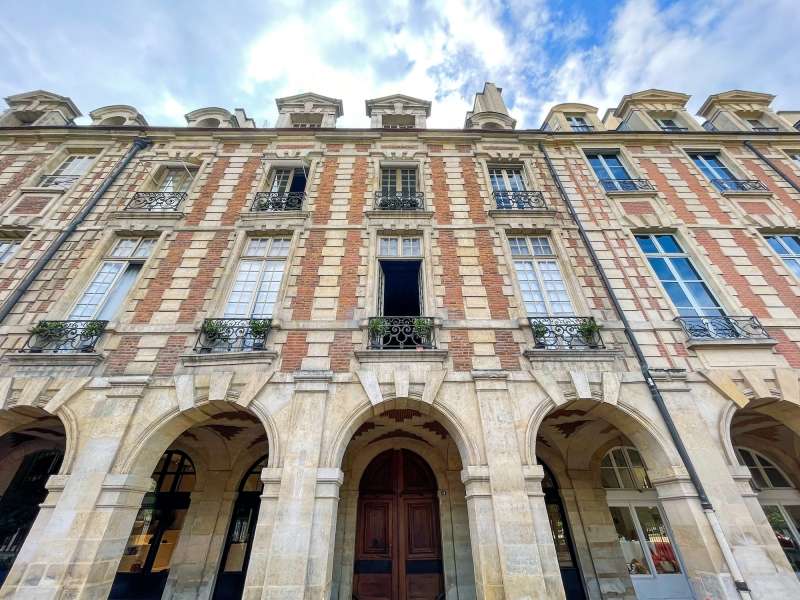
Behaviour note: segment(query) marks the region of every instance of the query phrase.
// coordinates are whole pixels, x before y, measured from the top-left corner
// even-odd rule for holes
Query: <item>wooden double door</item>
[[[353,586],[354,596],[359,600],[434,600],[444,596],[441,541],[436,479],[429,466],[419,455],[407,450],[388,450],[375,458],[366,469],[359,486],[356,547]]]

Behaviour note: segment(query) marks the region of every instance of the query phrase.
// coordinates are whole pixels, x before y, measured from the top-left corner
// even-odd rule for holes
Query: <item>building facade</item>
[[[43,90],[11,96],[0,124],[0,598],[535,599],[770,599],[800,596],[800,113],[774,113],[770,95],[736,90],[711,96],[701,107],[702,126],[686,110],[687,95],[657,89],[630,94],[600,119],[591,105],[556,105],[538,130],[517,130],[497,87],[487,82],[460,130],[426,129],[432,103],[400,94],[366,101],[369,129],[336,128],[343,102],[311,92],[278,100],[278,128],[258,128],[242,109],[204,108],[187,114],[187,127],[154,127],[132,106],[107,106],[91,112],[92,125],[75,126],[79,111],[70,99]]]

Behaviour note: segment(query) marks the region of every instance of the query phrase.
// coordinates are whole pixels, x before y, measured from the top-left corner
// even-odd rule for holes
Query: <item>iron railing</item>
[[[38,187],[47,188],[67,189],[71,186],[81,177],[77,175],[51,175],[43,175],[39,182]]]
[[[61,321],[43,320],[32,328],[29,336],[20,352],[35,353],[89,353],[94,352],[96,344],[108,324],[107,320],[65,320]]]
[[[266,338],[271,328],[272,319],[229,318],[227,319],[205,319],[194,347],[196,353],[257,351],[264,349]]]
[[[679,324],[690,339],[700,340],[723,339],[770,339],[769,334],[755,316],[699,316],[697,317],[678,317],[674,320]]]
[[[251,206],[251,211],[268,211],[272,212],[289,211],[298,211],[302,209],[306,196],[305,192],[259,192],[255,194],[254,200]]]
[[[752,129],[755,132],[769,133],[776,132],[780,131],[779,127],[769,126],[753,126]]]
[[[617,192],[656,191],[653,185],[648,179],[612,179],[600,179],[600,182],[606,192]]]
[[[594,126],[586,124],[584,125],[571,125],[571,127],[572,131],[577,132],[590,132],[594,131]]]
[[[533,209],[546,209],[547,207],[543,193],[539,191],[494,191],[493,194],[497,209],[514,209],[518,210]]]
[[[177,211],[178,207],[187,197],[187,192],[167,192],[159,191],[157,192],[136,192],[125,208],[129,210],[140,210],[160,212]]]
[[[595,349],[605,347],[599,332],[599,328],[593,317],[530,317],[529,322],[534,338],[536,348],[559,349],[584,349],[588,348]]]
[[[758,180],[724,179],[712,179],[711,182],[719,191],[726,192],[768,191],[767,185]]]
[[[662,131],[671,133],[674,132],[687,132],[689,131],[688,127],[677,126],[673,126],[661,125],[660,127]]]
[[[424,209],[424,192],[398,191],[375,191],[375,203],[374,205],[376,210],[390,210],[399,211],[420,210]]]
[[[431,349],[435,348],[434,329],[433,318],[420,316],[383,316],[370,318],[368,323],[369,343],[369,349],[403,349],[418,348]]]

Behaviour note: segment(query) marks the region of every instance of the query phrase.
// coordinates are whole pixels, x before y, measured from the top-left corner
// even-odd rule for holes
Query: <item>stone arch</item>
[[[719,425],[719,434],[725,457],[729,465],[738,467],[739,463],[734,450],[735,444],[733,438],[734,421],[750,415],[759,415],[770,418],[800,439],[800,406],[792,402],[783,400],[754,400],[743,406],[732,401],[727,402],[720,414]]]
[[[97,124],[103,126],[123,126],[126,122],[126,118],[122,116],[119,115],[115,116],[111,116],[104,119]]]
[[[78,435],[77,420],[74,414],[67,407],[62,405],[57,411],[52,412],[40,407],[22,405],[0,410],[0,438],[6,435],[21,431],[28,428],[36,426],[37,422],[57,420],[62,430],[64,439],[63,449],[64,455],[58,474],[68,474],[71,468],[77,448]]]
[[[397,409],[414,409],[440,422],[447,431],[459,452],[462,465],[480,464],[479,451],[467,433],[467,429],[457,416],[445,406],[439,403],[428,404],[412,397],[405,398],[393,398],[374,405],[368,402],[363,402],[348,415],[334,436],[323,462],[324,466],[340,467],[342,460],[353,435],[359,427],[374,417],[388,410]]]

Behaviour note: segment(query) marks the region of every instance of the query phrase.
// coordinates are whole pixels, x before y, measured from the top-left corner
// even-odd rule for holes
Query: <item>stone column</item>
[[[146,383],[146,378],[126,378],[102,380],[102,387],[89,387],[84,395],[70,404],[80,426],[76,452],[68,477],[52,479],[53,493],[63,483],[63,489],[45,502],[53,506],[38,516],[32,535],[27,539],[0,593],[1,598],[53,599],[58,598],[107,598],[117,567],[143,496],[153,483],[149,477],[109,474],[132,413]]]
[[[544,477],[544,469],[540,464],[525,467],[525,477],[530,506],[534,521],[543,575],[549,599],[565,598],[565,594],[557,555],[541,484]]]
[[[261,478],[263,483],[263,487],[257,522],[251,549],[242,600],[256,600],[261,598],[265,580],[273,528],[281,481],[282,468],[263,468]]]
[[[500,371],[473,371],[488,466],[489,486],[502,585],[502,592],[506,598],[523,599],[549,597],[543,574],[536,532],[536,525],[528,497],[523,470],[522,459],[515,427],[516,420],[507,384],[507,373]],[[483,540],[473,538],[473,543],[482,544]],[[485,518],[484,514],[475,518]]]
[[[332,571],[335,542],[335,532],[339,498],[339,491],[343,481],[343,472],[337,468],[319,468],[317,478],[316,501],[314,507],[311,548],[310,547],[306,592],[306,598],[329,598],[331,590]]]
[[[325,420],[328,391],[331,375],[329,371],[301,371],[294,374],[295,391],[292,403],[292,415],[287,440],[286,449],[266,568],[262,598],[270,600],[303,600],[306,596],[307,583],[311,559],[321,446]]]
[[[483,600],[501,600],[505,599],[498,547],[488,467],[480,466],[468,466],[463,469],[461,476],[464,486],[469,519],[469,528],[475,574],[476,597]]]

